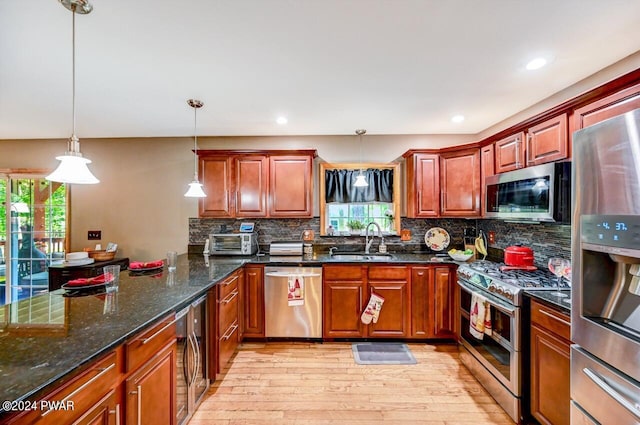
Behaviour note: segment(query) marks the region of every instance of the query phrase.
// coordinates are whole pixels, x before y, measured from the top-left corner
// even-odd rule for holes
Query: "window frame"
[[[400,231],[400,209],[401,205],[400,200],[401,196],[400,189],[400,163],[320,163],[318,176],[319,182],[319,201],[320,223],[320,236],[328,236],[326,224],[327,213],[326,198],[325,171],[336,169],[348,169],[352,170],[367,169],[371,168],[376,169],[390,169],[394,171],[393,188],[393,202],[392,202],[394,214],[393,221],[397,235]]]

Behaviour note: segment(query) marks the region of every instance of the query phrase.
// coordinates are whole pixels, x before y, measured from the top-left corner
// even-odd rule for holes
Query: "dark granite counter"
[[[555,291],[524,291],[525,295],[533,299],[535,299],[558,309],[570,315],[571,309],[571,289],[564,289],[559,291],[567,296],[563,297],[559,297]]]
[[[275,265],[294,265],[298,264],[306,266],[319,266],[329,263],[345,263],[386,264],[390,263],[405,264],[425,264],[423,263],[436,264],[440,263],[447,264],[460,264],[447,256],[437,256],[432,253],[393,253],[389,256],[385,257],[380,256],[376,257],[377,253],[373,252],[370,254],[361,254],[371,259],[363,259],[347,258],[341,255],[332,256],[327,253],[314,253],[313,255],[293,256],[272,256],[268,255],[251,257],[250,262],[254,264]]]
[[[94,360],[148,326],[186,305],[249,260],[240,258],[211,261],[206,266],[204,257],[182,255],[178,257],[177,271],[170,273],[164,267],[158,274],[150,276],[134,276],[128,271],[121,272],[119,290],[114,296],[102,294],[79,297],[65,297],[62,289],[4,306],[0,318],[0,374],[2,381],[0,400],[9,401],[28,399],[36,400],[51,389],[79,373]],[[33,321],[36,315],[44,319]]]

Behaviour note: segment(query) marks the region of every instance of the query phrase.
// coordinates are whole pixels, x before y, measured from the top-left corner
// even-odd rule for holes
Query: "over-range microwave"
[[[526,221],[570,223],[571,217],[571,161],[564,161],[528,167],[487,177],[485,181],[485,217],[516,221]]]
[[[257,233],[221,233],[219,234],[210,234],[209,239],[209,245],[210,255],[254,255],[258,249]]]

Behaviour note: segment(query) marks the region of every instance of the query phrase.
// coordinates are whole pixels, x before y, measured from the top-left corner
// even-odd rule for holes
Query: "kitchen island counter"
[[[3,384],[0,390],[0,398],[3,402],[25,400],[36,401],[57,386],[67,381],[87,368],[93,361],[149,326],[186,305],[243,265],[247,259],[226,259],[222,261],[211,261],[208,266],[203,255],[178,256],[177,271],[169,273],[165,267],[153,275],[136,275],[128,271],[121,272],[119,289],[115,297],[107,297],[104,293],[77,297],[66,297],[62,289],[3,306],[0,312],[0,374]],[[7,413],[3,407],[0,411],[0,418]]]

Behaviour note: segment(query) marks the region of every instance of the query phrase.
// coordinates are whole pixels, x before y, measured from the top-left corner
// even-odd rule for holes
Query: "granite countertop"
[[[437,256],[432,252],[420,253],[389,253],[392,255],[385,257],[381,256],[375,259],[364,260],[341,257],[340,255],[332,256],[327,253],[314,253],[313,255],[293,256],[272,256],[268,255],[251,257],[251,263],[269,265],[290,265],[299,264],[309,266],[327,264],[353,263],[378,264],[386,264],[390,263],[407,264],[415,263],[422,264],[426,263],[461,264],[453,260],[448,256]],[[361,254],[365,256],[373,256],[380,255],[376,251],[369,254],[364,254],[360,252],[355,252],[351,254]],[[344,250],[341,254],[345,254]]]
[[[2,382],[0,389],[0,401],[34,399],[79,373],[107,351],[114,348],[146,327],[186,305],[244,264],[248,259],[228,259],[220,261],[210,261],[207,267],[203,255],[189,256],[185,254],[178,257],[177,271],[170,273],[164,268],[156,276],[132,276],[129,271],[121,272],[119,291],[110,299],[104,294],[79,297],[64,297],[64,290],[58,290],[4,306],[0,314],[0,375]],[[47,323],[34,323],[32,312],[43,306],[50,309],[43,316],[49,318]],[[0,408],[0,416],[5,412]]]
[[[558,295],[556,291],[525,291],[526,295],[534,299],[539,300],[545,303],[557,308],[566,313],[570,314],[571,310],[571,289],[563,289],[558,291],[567,296],[562,297]]]

